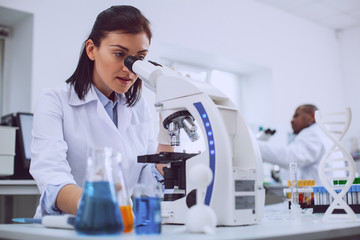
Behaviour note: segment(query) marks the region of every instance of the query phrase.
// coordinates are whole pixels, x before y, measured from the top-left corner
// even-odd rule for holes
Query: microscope
[[[234,104],[220,91],[206,82],[197,81],[183,76],[172,70],[150,61],[142,61],[132,56],[128,56],[125,60],[125,66],[131,71],[137,74],[144,84],[156,93],[156,109],[164,119],[163,124],[168,131],[171,146],[180,146],[180,129],[184,129],[191,141],[196,141],[200,138],[197,132],[200,128],[205,144],[205,150],[198,153],[173,152],[139,156],[137,162],[156,163],[165,163],[164,174],[165,189],[164,198],[161,204],[162,223],[175,224],[185,224],[188,209],[196,203],[196,187],[188,179],[187,175],[192,167],[198,164],[208,165],[214,175],[211,184],[203,191],[204,203],[212,208],[215,212],[218,226],[233,226],[255,224],[262,220],[265,197],[265,192],[263,186],[263,171],[261,155],[255,137],[250,130],[240,115]]]

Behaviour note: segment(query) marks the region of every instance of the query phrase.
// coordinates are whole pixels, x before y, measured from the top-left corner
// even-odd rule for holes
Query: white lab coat
[[[327,150],[331,147],[332,143],[328,138],[315,123],[299,132],[293,141],[287,145],[282,146],[269,142],[258,141],[263,160],[265,162],[276,164],[285,169],[289,169],[289,162],[296,162],[298,167],[298,180],[309,180],[314,179],[317,185],[322,185],[318,173],[318,165]]]
[[[37,184],[42,195],[46,189],[47,185],[58,185],[66,183],[75,184],[82,187],[85,181],[87,164],[86,158],[88,147],[110,147],[114,150],[122,153],[122,165],[126,182],[130,193],[140,177],[142,182],[154,181],[150,166],[143,168],[143,164],[137,162],[137,155],[152,154],[156,152],[157,144],[152,125],[151,114],[143,98],[133,107],[129,108],[122,104],[118,104],[118,129],[105,110],[97,95],[93,86],[86,95],[84,101],[79,99],[71,84],[65,84],[56,89],[46,90],[40,95],[34,114],[33,130],[32,157],[30,171]],[[38,207],[36,216],[40,217],[41,213]],[[124,103],[124,95],[119,103]]]

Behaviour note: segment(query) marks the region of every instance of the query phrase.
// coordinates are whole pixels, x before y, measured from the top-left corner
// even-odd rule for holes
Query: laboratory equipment
[[[16,129],[18,128],[6,126],[0,126],[0,176],[10,176],[14,174],[14,163],[15,149]]]
[[[204,198],[206,189],[211,182],[213,177],[211,169],[207,165],[199,164],[193,167],[190,171],[189,177],[191,182],[197,187],[196,192],[196,199],[197,203],[189,209],[187,216],[186,223],[186,227],[189,232],[201,233],[214,234],[217,222],[216,215],[213,209],[209,206],[204,204]]]
[[[297,163],[293,162],[292,162],[288,164],[290,165],[289,166],[291,189],[291,213],[292,217],[299,217],[297,216],[301,213],[301,209],[299,203],[298,181],[297,176]]]
[[[123,222],[117,200],[115,186],[112,177],[111,160],[110,162],[111,149],[108,148],[96,149],[91,148],[89,151],[87,162],[88,164],[86,176],[86,180],[76,217],[74,226],[76,231],[83,234],[108,234],[121,233],[123,230]]]
[[[146,187],[142,184],[137,184],[134,191],[134,201],[135,223],[135,233],[139,235],[146,234],[161,234],[161,213],[160,209],[161,195],[162,195],[161,190],[161,186],[157,185],[153,186],[150,196],[143,193]]]
[[[126,183],[123,175],[123,171],[121,163],[122,158],[120,153],[112,151],[110,158],[111,159],[112,167],[112,171],[113,181],[115,186],[118,202],[122,217],[124,226],[124,230],[122,230],[126,233],[130,232],[133,230],[134,220],[131,205],[131,200],[128,194],[127,184]]]
[[[319,176],[325,188],[334,199],[330,206],[326,211],[323,218],[325,220],[342,218],[352,220],[357,218],[354,212],[343,198],[344,198],[350,188],[355,176],[355,164],[351,155],[343,146],[340,141],[342,140],[350,125],[351,119],[351,110],[349,107],[343,112],[325,114],[319,111],[315,111],[315,118],[316,122],[320,128],[329,138],[334,143],[327,151],[319,164],[318,170]],[[335,187],[331,185],[333,175],[338,172],[345,172],[347,183],[344,185]],[[336,209],[344,210],[345,214],[333,214]],[[343,166],[335,165],[332,163],[343,163]]]
[[[164,183],[165,187],[164,196],[164,201],[174,201],[182,198],[186,196],[186,161],[192,157],[196,156],[198,154],[191,153],[165,152],[162,152],[158,154],[138,156],[138,162],[143,163],[167,164],[171,163],[171,167],[167,167],[163,169],[164,173]],[[188,197],[187,202],[191,205],[195,204],[195,198]]]
[[[315,189],[313,192],[313,186],[315,186],[315,180],[297,180],[297,184],[298,188],[297,193],[298,191],[298,203],[301,208],[301,209],[312,208],[314,204],[314,199]],[[288,183],[288,187],[290,188],[284,188],[283,191],[284,195],[288,197],[287,198],[289,202],[289,209],[291,209],[292,201],[291,190],[292,183],[289,179]]]
[[[334,200],[334,199],[326,189],[324,186],[317,186],[313,187],[314,195],[314,200],[313,213],[325,213]],[[351,186],[347,192],[343,197],[342,200],[347,203],[352,210],[357,214],[360,213],[360,178],[355,178]],[[340,192],[339,188],[342,188],[347,182],[347,180],[341,179],[334,179],[332,187],[335,188],[335,192],[339,194]],[[334,209],[333,212],[335,214],[345,214],[344,209]]]
[[[73,229],[74,227],[75,215],[65,214],[63,215],[47,215],[42,218],[43,219],[35,218],[16,218],[12,219],[13,222],[22,223],[34,223],[41,224],[46,227],[51,228],[52,228]]]
[[[16,179],[33,179],[29,172],[30,163],[31,159],[31,152],[32,130],[33,114],[29,113],[17,112],[18,113],[13,113],[6,115],[1,118],[1,125],[4,125],[16,127],[16,150],[15,159],[12,171],[14,172],[7,178]]]
[[[191,141],[196,141],[197,135],[193,133],[198,129],[202,131],[206,149],[199,154],[179,153],[163,153],[147,156],[138,156],[138,162],[160,162],[168,164],[164,171],[176,167],[176,176],[165,173],[165,194],[170,192],[161,203],[162,218],[164,223],[185,223],[188,209],[196,203],[195,187],[188,179],[188,173],[195,164],[204,164],[210,167],[213,174],[213,180],[206,190],[204,204],[210,206],[215,212],[218,220],[217,224],[229,226],[250,224],[254,224],[262,220],[265,196],[263,185],[262,160],[255,137],[248,128],[235,106],[224,94],[210,84],[184,77],[172,70],[146,61],[141,61],[134,57],[130,56],[125,59],[126,67],[138,75],[149,88],[156,91],[156,101],[155,106],[162,116],[164,127],[168,129],[171,146],[181,145],[178,128],[191,128],[187,133]],[[180,124],[185,118],[187,123]]]

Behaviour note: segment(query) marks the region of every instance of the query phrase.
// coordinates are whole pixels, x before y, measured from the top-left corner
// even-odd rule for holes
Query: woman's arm
[[[73,184],[68,184],[63,187],[59,192],[56,201],[56,207],[65,213],[76,215],[78,207],[79,202],[82,194],[82,188],[79,187]]]
[[[62,203],[59,203],[60,209],[56,208],[57,202],[57,197],[63,195],[58,193],[62,188],[67,189],[63,186],[76,185],[74,178],[71,173],[71,169],[67,157],[67,153],[68,147],[67,143],[64,139],[63,112],[63,108],[61,96],[58,91],[53,89],[44,91],[39,97],[36,106],[34,114],[32,135],[33,135],[31,151],[31,158],[30,173],[36,181],[42,196],[40,203],[41,209],[37,212],[36,217],[48,215],[57,215],[62,213],[63,207]],[[74,205],[78,205],[76,200]]]

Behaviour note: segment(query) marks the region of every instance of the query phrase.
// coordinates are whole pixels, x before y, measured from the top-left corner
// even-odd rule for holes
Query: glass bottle
[[[112,169],[110,156],[112,152],[110,148],[104,148],[100,149],[89,149],[87,161],[88,164],[87,169],[86,180],[76,217],[74,226],[76,231],[83,234],[110,234],[121,233],[123,229],[123,223],[121,214],[118,205],[116,193],[112,177]]]
[[[121,162],[122,161],[121,154],[116,152],[113,152],[111,156],[113,166],[112,170],[113,174],[113,180],[114,182],[117,195],[119,208],[121,212],[124,226],[124,232],[127,233],[132,231],[133,230],[134,220],[134,216],[133,216],[131,200],[128,194],[127,186],[123,175],[123,171],[122,167]]]

